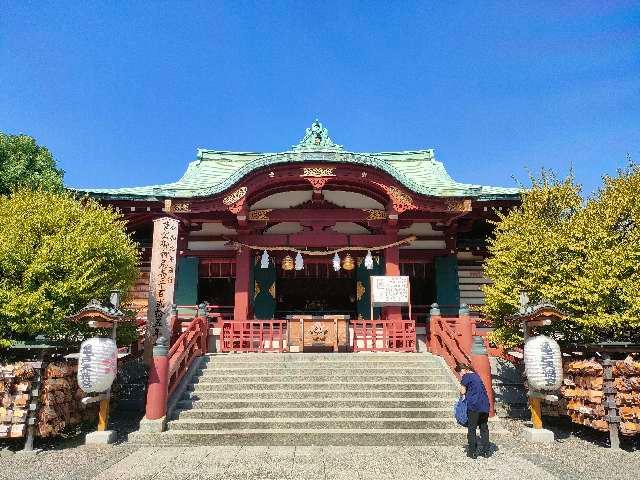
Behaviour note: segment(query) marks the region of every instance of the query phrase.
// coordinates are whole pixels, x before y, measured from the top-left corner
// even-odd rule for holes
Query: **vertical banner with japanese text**
[[[147,320],[147,335],[157,337],[161,335],[169,339],[168,326],[166,322],[167,317],[166,312],[170,309],[174,299],[178,229],[179,221],[168,216],[154,220],[151,266],[149,286],[149,298]]]

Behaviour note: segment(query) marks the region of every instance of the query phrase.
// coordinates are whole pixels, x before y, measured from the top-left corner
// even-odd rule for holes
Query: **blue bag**
[[[464,427],[467,427],[468,423],[467,401],[465,396],[461,396],[457,401],[454,407],[454,415],[457,423]]]

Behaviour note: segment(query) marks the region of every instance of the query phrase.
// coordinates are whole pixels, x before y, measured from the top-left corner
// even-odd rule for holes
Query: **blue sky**
[[[173,181],[182,174],[198,147],[244,151],[283,151],[296,142],[317,115],[336,142],[353,151],[382,151],[433,148],[456,180],[512,187],[515,177],[526,181],[528,171],[548,167],[564,175],[571,165],[588,192],[600,185],[600,176],[624,166],[627,153],[640,162],[640,3],[631,1],[433,2],[388,1],[352,2],[241,2],[124,2],[36,2],[0,0],[0,131],[30,134],[53,152],[70,186],[133,186]]]

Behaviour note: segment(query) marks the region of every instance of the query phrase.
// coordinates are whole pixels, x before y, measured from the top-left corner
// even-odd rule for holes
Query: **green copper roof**
[[[516,199],[521,189],[458,183],[451,178],[443,164],[435,159],[433,150],[369,153],[356,153],[346,151],[330,139],[326,128],[317,120],[306,131],[302,140],[289,151],[280,153],[233,152],[198,149],[196,160],[190,163],[182,178],[176,182],[142,187],[108,189],[90,188],[79,188],[75,190],[104,198],[117,199],[140,199],[185,198],[210,196],[226,190],[238,182],[245,176],[255,170],[277,164],[304,162],[349,163],[370,166],[384,171],[395,178],[410,190],[420,194],[441,197],[471,197],[480,200],[503,199]]]

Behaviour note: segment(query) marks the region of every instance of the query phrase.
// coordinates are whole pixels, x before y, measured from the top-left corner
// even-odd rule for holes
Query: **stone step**
[[[177,416],[179,420],[196,418],[207,419],[278,418],[334,418],[338,417],[345,418],[394,418],[398,417],[423,418],[448,417],[453,416],[452,408],[441,408],[437,407],[427,408],[382,408],[345,407],[341,408],[259,408],[211,409],[207,408],[186,410],[179,412]]]
[[[203,363],[207,370],[226,370],[230,371],[266,368],[273,370],[282,370],[286,371],[295,370],[304,370],[308,369],[312,370],[333,369],[349,370],[354,369],[388,369],[392,368],[401,369],[424,369],[443,368],[437,363],[428,361],[420,362],[386,361],[388,362],[331,362],[327,361],[323,362],[217,362]]]
[[[291,353],[266,352],[262,353],[212,353],[205,355],[208,359],[222,362],[227,361],[251,361],[255,360],[264,361],[274,361],[278,360],[290,362],[336,361],[341,360],[355,361],[368,360],[382,361],[389,360],[403,360],[416,359],[435,360],[438,358],[428,353],[379,352],[343,353]]]
[[[327,391],[403,391],[407,390],[414,391],[440,391],[451,390],[450,383],[436,382],[342,382],[276,382],[272,381],[265,383],[253,383],[247,382],[240,384],[236,383],[212,382],[200,382],[190,385],[190,389],[196,393],[205,392],[242,392],[251,391],[251,395],[256,391],[286,391],[295,388],[295,392],[316,390]]]
[[[177,404],[179,409],[216,409],[269,408],[273,409],[280,408],[284,409],[297,408],[313,409],[318,408],[352,408],[365,407],[405,409],[410,408],[447,408],[452,409],[456,399],[455,397],[436,396],[417,398],[413,397],[397,398],[359,398],[361,397],[329,399],[325,397],[317,398],[308,398],[306,396],[293,399],[258,399],[245,397],[241,399],[232,400],[208,399],[184,399]]]
[[[263,430],[267,429],[288,430],[298,429],[305,430],[318,429],[322,430],[361,429],[371,430],[376,429],[438,429],[457,428],[454,418],[369,418],[365,419],[357,418],[313,418],[272,418],[250,419],[182,419],[168,422],[168,430],[197,430],[201,431],[218,430]]]
[[[454,399],[458,396],[450,390],[442,391],[437,389],[377,390],[348,389],[304,390],[304,397],[312,399],[379,398],[421,398],[437,396],[444,398]],[[198,400],[213,399],[219,400],[244,399],[298,399],[302,394],[300,390],[219,390],[202,390],[192,392],[186,392],[185,397]]]
[[[247,383],[251,384],[258,383],[262,384],[267,383],[305,383],[312,379],[314,382],[325,383],[330,381],[337,383],[353,382],[355,380],[361,383],[415,383],[434,382],[450,384],[450,377],[443,374],[424,375],[420,374],[404,375],[400,376],[391,374],[383,375],[350,375],[341,371],[335,374],[328,374],[324,372],[316,374],[304,374],[297,372],[293,375],[278,372],[271,375],[247,375],[243,376],[227,375],[218,375],[207,372],[198,376],[193,379],[192,383],[211,383],[230,384]]]
[[[196,372],[196,376],[207,377],[216,377],[228,379],[243,377],[277,376],[290,377],[313,375],[321,375],[334,377],[339,376],[358,377],[381,376],[402,377],[408,377],[426,375],[430,376],[435,375],[451,378],[441,367],[433,367],[429,368],[355,368],[351,369],[335,368],[254,368],[232,369],[201,369]]]
[[[307,429],[285,429],[245,430],[204,431],[196,430],[171,430],[160,434],[142,433],[137,432],[129,435],[130,443],[152,445],[185,445],[252,445],[341,446],[379,446],[390,445],[397,446],[426,445],[463,445],[466,440],[466,429],[460,428],[440,429],[325,429],[321,430]],[[499,431],[491,429],[491,439],[495,442],[510,435],[505,430]]]

